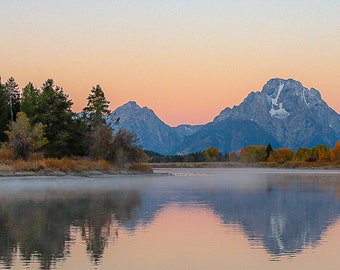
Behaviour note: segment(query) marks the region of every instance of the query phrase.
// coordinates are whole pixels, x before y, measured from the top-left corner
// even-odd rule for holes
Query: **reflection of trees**
[[[110,229],[113,221],[122,224],[132,216],[134,208],[140,204],[140,200],[139,193],[135,191],[112,191],[99,194],[83,194],[74,198],[75,194],[61,195],[63,197],[58,200],[57,196],[49,200],[36,200],[32,199],[17,201],[12,200],[0,202],[0,261],[5,265],[9,267],[12,263],[13,257],[18,248],[23,259],[28,265],[33,257],[38,259],[42,269],[51,269],[51,264],[58,260],[63,259],[69,254],[70,232],[70,226],[80,227],[82,232],[82,236],[85,242],[92,261],[98,262],[100,259],[111,235]],[[115,236],[117,232],[112,232]]]
[[[0,205],[0,261],[7,267],[9,267],[12,263],[12,255],[16,250],[16,244],[12,234],[10,233],[9,228],[8,220],[8,216],[3,208],[1,204]]]
[[[65,201],[59,202],[54,200],[52,201],[22,201],[18,203],[14,203],[7,206],[11,216],[9,221],[12,227],[10,228],[19,247],[23,260],[29,263],[34,254],[38,258],[43,269],[49,269],[51,265],[51,262],[64,257],[65,253],[64,247],[66,241],[70,240],[69,227],[72,216],[72,212],[67,209],[69,202]]]
[[[102,197],[100,202],[91,200],[87,206],[88,211],[85,213],[86,218],[82,220],[85,223],[81,224],[82,232],[82,236],[86,243],[87,247],[87,251],[91,254],[92,261],[97,264],[102,256],[104,249],[107,245],[109,237],[110,237],[112,232],[115,238],[119,231],[110,232],[112,219],[123,224],[132,217],[133,210],[140,202],[139,194],[136,192],[131,192],[129,193],[119,193],[114,196],[115,201],[108,197]],[[99,210],[101,214],[97,214]]]

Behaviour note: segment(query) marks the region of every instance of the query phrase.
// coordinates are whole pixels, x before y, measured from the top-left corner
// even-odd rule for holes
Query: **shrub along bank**
[[[213,167],[219,166],[224,167],[243,166],[253,166],[276,167],[329,167],[340,168],[340,141],[338,141],[332,149],[325,145],[321,145],[311,148],[301,148],[296,151],[286,148],[273,149],[269,143],[267,146],[246,146],[237,153],[235,152],[221,154],[215,147],[211,147],[201,152],[197,152],[183,155],[163,156],[157,153],[149,151],[145,152],[149,155],[149,162],[154,164],[159,163],[167,164],[172,163],[186,163],[190,167],[194,166],[189,164],[197,164],[196,166]],[[159,167],[158,165],[154,165],[155,167]]]

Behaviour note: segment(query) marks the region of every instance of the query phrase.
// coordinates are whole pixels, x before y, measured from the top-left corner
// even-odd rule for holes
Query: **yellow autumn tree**
[[[220,155],[220,154],[217,148],[213,147],[208,147],[210,148],[207,148],[204,152],[205,159],[208,161],[216,161]]]
[[[5,132],[9,139],[9,146],[12,151],[14,159],[27,159],[30,153],[36,151],[40,149],[47,144],[48,140],[44,136],[44,126],[40,123],[35,124],[33,127],[30,125],[29,120],[27,116],[24,112],[17,113],[17,117],[15,122],[13,121],[9,126],[9,130]]]
[[[316,147],[312,148],[312,156],[316,158],[317,160],[324,161],[330,161],[331,157],[330,156],[330,148],[326,145],[317,145]]]
[[[307,161],[312,155],[312,150],[308,148],[299,148],[295,154],[295,159],[298,161]]]
[[[243,148],[240,153],[240,160],[243,162],[260,162],[265,161],[267,157],[267,153],[266,148],[265,146],[247,146]]]

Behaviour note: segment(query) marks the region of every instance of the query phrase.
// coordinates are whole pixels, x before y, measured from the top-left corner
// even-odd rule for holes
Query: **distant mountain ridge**
[[[109,118],[109,122],[115,122],[119,117],[119,123],[115,128],[119,129],[123,128],[127,129],[136,133],[140,140],[140,143],[145,150],[150,150],[165,154],[173,153],[173,151],[177,146],[177,141],[181,139],[177,132],[172,128],[159,119],[152,110],[146,107],[141,108],[135,101],[130,101],[124,105],[119,107],[113,112]]]
[[[307,90],[300,82],[290,79],[286,80],[277,78],[269,80],[261,91],[250,93],[241,104],[232,108],[226,108],[211,122],[204,125],[181,125],[177,127],[171,127],[161,121],[153,111],[146,107],[142,108],[132,101],[116,109],[109,119],[113,123],[119,116],[120,120],[117,128],[125,128],[136,133],[139,137],[142,147],[146,150],[150,150],[164,154],[189,153],[203,150],[211,146],[215,146],[222,152],[237,151],[248,145],[265,145],[270,143],[275,147],[287,147],[295,150],[301,147],[312,147],[322,143],[333,147],[336,141],[340,139],[340,115],[328,106],[322,99],[319,91],[313,88]]]

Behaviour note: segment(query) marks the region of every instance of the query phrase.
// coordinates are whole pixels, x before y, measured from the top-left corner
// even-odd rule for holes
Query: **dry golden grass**
[[[1,163],[0,166],[0,172],[11,172],[13,169],[10,165],[3,163]]]
[[[95,170],[104,171],[108,171],[114,168],[113,167],[109,162],[102,160],[98,160],[80,159],[82,158],[76,159],[65,158],[59,159],[54,159],[50,158],[48,159],[44,159],[43,161],[48,169],[66,172],[79,172]]]
[[[99,171],[104,171],[106,172],[114,169],[112,164],[106,161],[102,160],[92,160],[79,158],[79,159],[64,158],[60,159],[48,158],[46,159],[31,159],[26,161],[22,160],[7,160],[0,163],[0,172],[49,172],[58,171],[67,173],[74,172]]]
[[[1,145],[0,150],[0,162],[12,160],[13,158],[12,152],[9,148],[7,144],[6,145],[5,143]]]
[[[44,159],[44,156],[42,152],[33,152],[35,153],[31,153],[29,157],[29,160],[40,160]]]
[[[12,163],[12,167],[14,171],[20,171],[18,172],[28,171],[32,171],[36,172],[37,171],[41,171],[46,169],[46,165],[41,161],[36,160],[32,161],[17,160]]]
[[[148,174],[153,173],[153,169],[148,164],[142,163],[134,163],[129,166],[129,171],[133,171],[140,172]]]

